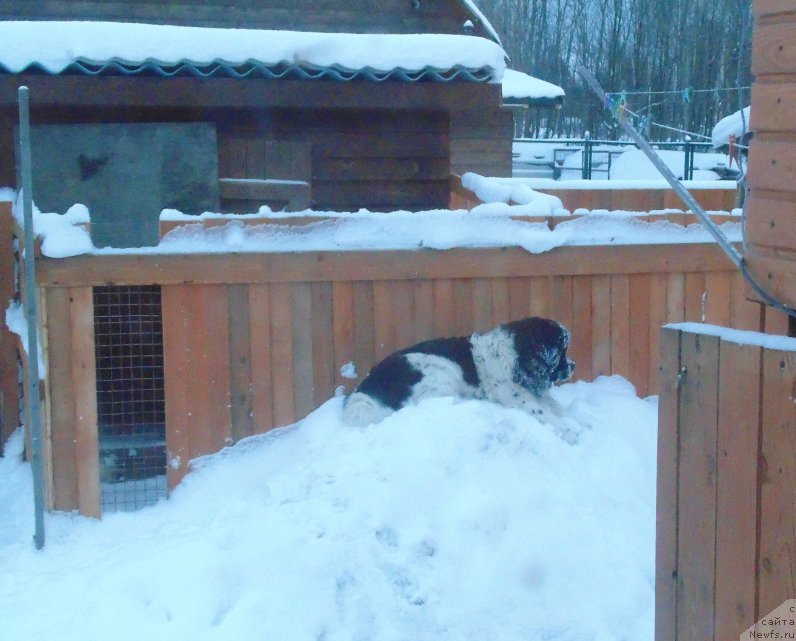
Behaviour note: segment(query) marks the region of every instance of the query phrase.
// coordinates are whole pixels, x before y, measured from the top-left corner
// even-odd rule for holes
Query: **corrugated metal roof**
[[[322,67],[305,64],[291,64],[287,63],[267,64],[254,60],[233,64],[222,60],[200,63],[184,60],[175,64],[152,59],[136,62],[114,58],[104,61],[99,61],[79,58],[56,73],[35,61],[20,71],[12,71],[0,62],[0,74],[25,73],[55,75],[90,75],[182,77],[210,78],[214,77],[243,78],[354,81],[359,80],[380,82],[391,81],[414,82],[490,82],[494,76],[494,70],[488,67],[475,69],[458,66],[447,69],[425,68],[417,70],[409,70],[398,68],[385,71],[370,68],[348,69],[337,66]]]

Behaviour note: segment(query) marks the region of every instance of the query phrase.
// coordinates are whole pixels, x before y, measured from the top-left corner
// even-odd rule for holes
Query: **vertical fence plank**
[[[648,389],[650,394],[658,394],[659,384],[659,369],[658,356],[661,352],[660,345],[661,328],[668,322],[667,313],[667,280],[665,274],[651,274],[649,284],[649,298],[648,302],[649,314],[648,338],[649,353],[649,364]]]
[[[492,280],[492,305],[493,315],[492,320],[494,326],[506,323],[510,320],[511,314],[510,302],[509,281],[507,278],[498,278]]]
[[[685,321],[694,322],[705,322],[706,308],[706,299],[705,276],[703,273],[688,273],[685,277]]]
[[[552,318],[563,324],[571,333],[573,328],[573,278],[568,276],[561,277],[553,277],[551,285],[552,308],[551,311]]]
[[[679,415],[680,392],[679,387],[681,331],[665,327],[660,333],[660,385],[657,463],[656,571],[656,590],[655,641],[675,641],[677,630],[678,511],[678,485]]]
[[[547,318],[551,316],[553,308],[552,297],[552,279],[549,277],[536,277],[531,279],[529,284],[530,296],[530,300],[529,315]]]
[[[591,278],[587,276],[575,276],[573,280],[573,315],[571,331],[572,341],[570,349],[571,357],[575,362],[576,366],[574,377],[579,380],[592,380],[593,376],[592,359],[592,287]]]
[[[455,334],[454,315],[455,317],[453,280],[449,279],[436,279],[433,284],[434,298],[434,329],[436,337],[451,336]]]
[[[336,371],[334,355],[333,333],[332,284],[327,282],[317,282],[311,284],[311,319],[312,341],[313,385],[313,406],[309,411],[319,406],[334,396]]]
[[[167,454],[168,458],[167,473],[169,489],[173,489],[188,471],[190,434],[190,425],[192,421],[192,397],[189,386],[193,374],[190,353],[191,348],[189,338],[191,330],[186,308],[192,292],[191,286],[181,285],[171,285],[161,287],[164,360],[164,383]]]
[[[72,384],[73,369],[72,362],[73,358],[71,320],[69,298],[70,290],[66,288],[49,288],[47,292],[48,366],[48,380],[51,408],[51,420],[52,466],[54,482],[53,491],[53,505],[56,510],[74,510],[79,506],[78,477],[73,419],[76,407]]]
[[[293,310],[290,284],[276,283],[271,286],[271,350],[272,362],[273,410],[274,422],[276,426],[282,426],[290,424],[295,421],[293,368],[294,368],[293,350]]]
[[[509,281],[510,312],[511,320],[516,320],[529,316],[531,307],[530,300],[531,293],[529,279],[520,277],[511,277]]]
[[[419,342],[430,339],[434,337],[434,296],[433,285],[430,280],[418,280],[413,282],[414,308],[414,319],[412,325],[414,332],[413,342]]]
[[[79,510],[82,515],[97,518],[101,516],[99,457],[99,440],[97,412],[96,359],[95,350],[94,329],[93,290],[90,286],[70,289],[69,305],[71,332],[72,357],[71,361],[75,408],[74,421]]]
[[[226,285],[185,285],[187,292],[183,301],[188,343],[187,356],[188,363],[187,374],[189,381],[188,395],[190,404],[187,408],[188,418],[185,423],[188,433],[188,454],[190,458],[215,452],[231,442],[232,435],[230,406],[229,311],[228,290]],[[207,336],[214,336],[216,340],[208,341]]]
[[[228,286],[229,349],[231,438],[236,441],[254,434],[253,383],[251,356],[250,312],[249,303],[249,286],[244,284]]]
[[[394,351],[396,343],[392,312],[392,303],[388,281],[374,281],[373,286],[373,312],[375,347],[375,356],[377,362]]]
[[[353,386],[353,381],[342,376],[340,371],[341,367],[350,362],[354,363],[354,337],[353,286],[352,282],[332,282],[332,335],[334,352],[335,386],[344,385],[349,392]]]
[[[743,632],[755,622],[757,510],[757,477],[760,399],[760,378],[761,347],[722,341],[720,349],[719,412],[718,427],[717,523],[716,542],[716,640],[738,639]]]
[[[304,418],[313,409],[314,383],[313,342],[312,319],[312,301],[310,284],[305,282],[290,284],[291,293],[293,350],[292,358],[293,362],[294,409],[296,419]]]
[[[611,276],[610,310],[611,316],[610,322],[611,340],[611,373],[620,375],[628,379],[630,378],[630,285],[628,276]]]
[[[4,324],[0,322],[0,362],[3,366],[0,370],[0,455],[3,451],[3,444],[20,423],[19,418],[18,390],[16,361],[17,353],[16,338]],[[15,285],[14,254],[12,249],[13,221],[10,202],[0,202],[0,302],[3,309],[14,296]]]
[[[252,284],[248,286],[249,305],[250,356],[252,396],[252,428],[257,433],[262,433],[275,427],[273,411],[272,358],[271,345],[271,313],[270,286],[266,284]]]
[[[415,343],[414,336],[415,332],[413,326],[415,314],[414,305],[414,294],[412,281],[407,280],[390,281],[390,295],[391,311],[394,340],[394,349],[402,349],[410,346]]]
[[[354,361],[359,377],[364,377],[374,362],[376,348],[375,340],[374,308],[372,282],[354,282],[353,287],[353,309],[354,317],[353,321],[354,337]]]
[[[652,392],[649,386],[649,377],[650,361],[656,360],[651,354],[649,342],[650,328],[650,314],[649,295],[651,282],[650,275],[634,275],[629,278],[629,355],[628,374],[629,380],[635,384],[638,395],[644,398]]]
[[[796,530],[796,434],[796,405],[793,398],[796,393],[796,353],[768,350],[764,353],[763,368],[764,387],[762,405],[762,442],[761,449],[763,469],[760,486],[760,504],[759,581],[759,616],[765,615],[796,594],[796,555],[794,551],[794,534]]]
[[[705,288],[707,292],[706,305],[706,322],[711,324],[729,327],[731,320],[731,308],[732,302],[730,274],[725,272],[710,272],[705,275]]]
[[[480,332],[486,332],[493,328],[492,289],[490,279],[474,279],[471,281],[472,287],[472,306],[471,313],[473,321],[471,327],[465,333]]]
[[[685,275],[681,273],[672,273],[667,275],[667,299],[666,308],[667,322],[674,323],[685,321]]]
[[[591,301],[591,307],[592,365],[592,377],[611,374],[611,354],[612,350],[611,333],[612,314],[611,309],[611,278],[607,276],[596,276],[592,278]]]
[[[452,335],[458,336],[472,333],[473,323],[473,296],[472,281],[468,279],[455,279],[453,285],[453,294],[454,314]]]
[[[679,491],[678,536],[677,641],[710,641],[714,639],[714,602],[716,514],[719,341],[717,337],[683,332],[681,339],[681,364],[685,369],[680,392],[680,457],[678,475]]]
[[[764,329],[762,316],[763,310],[763,306],[747,299],[747,286],[743,277],[740,272],[734,272],[731,279],[732,297],[732,303],[731,326],[736,329],[754,331],[761,331]]]

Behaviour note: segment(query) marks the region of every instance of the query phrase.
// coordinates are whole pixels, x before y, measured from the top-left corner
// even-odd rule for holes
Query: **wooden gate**
[[[749,332],[736,332],[713,326],[684,324],[664,328],[661,337],[661,380],[658,461],[656,641],[731,641],[739,638],[748,627],[796,594],[796,422],[796,340]]]

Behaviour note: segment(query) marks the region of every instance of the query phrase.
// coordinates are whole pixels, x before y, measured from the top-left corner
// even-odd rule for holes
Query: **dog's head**
[[[557,321],[536,317],[511,322],[502,327],[512,335],[517,356],[513,374],[515,382],[538,395],[551,387],[554,383],[567,380],[571,376],[574,369],[574,362],[567,357],[566,353],[570,340],[569,331]]]

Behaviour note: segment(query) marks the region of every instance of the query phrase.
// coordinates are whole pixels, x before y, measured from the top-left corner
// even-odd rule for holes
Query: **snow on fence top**
[[[488,70],[491,81],[500,81],[505,67],[505,53],[499,45],[485,38],[461,35],[431,34],[350,34],[215,28],[106,22],[24,21],[1,21],[0,26],[0,64],[7,72],[20,73],[31,67],[37,67],[56,75],[76,63],[105,63],[111,61],[129,65],[191,65],[199,67],[219,63],[232,67],[252,64],[352,71],[371,70],[377,72],[469,69]]]
[[[258,214],[204,214],[200,216],[187,216],[172,210],[164,210],[160,220],[186,223],[166,233],[157,246],[125,249],[94,247],[85,225],[89,220],[87,208],[76,204],[65,215],[35,212],[33,225],[40,240],[42,254],[53,259],[83,254],[172,254],[400,250],[507,247],[520,247],[532,253],[541,253],[563,246],[706,243],[714,241],[702,225],[694,224],[686,226],[663,220],[644,220],[651,217],[631,212],[586,212],[572,217],[567,210],[553,206],[558,199],[547,196],[522,205],[494,202],[477,206],[473,210],[376,213],[365,210],[350,213],[308,211],[289,214],[294,224],[281,224],[284,215],[263,207]],[[730,221],[720,226],[733,243],[742,239],[741,223]],[[303,218],[302,224],[295,224],[296,218]],[[210,219],[219,224],[204,225]]]

